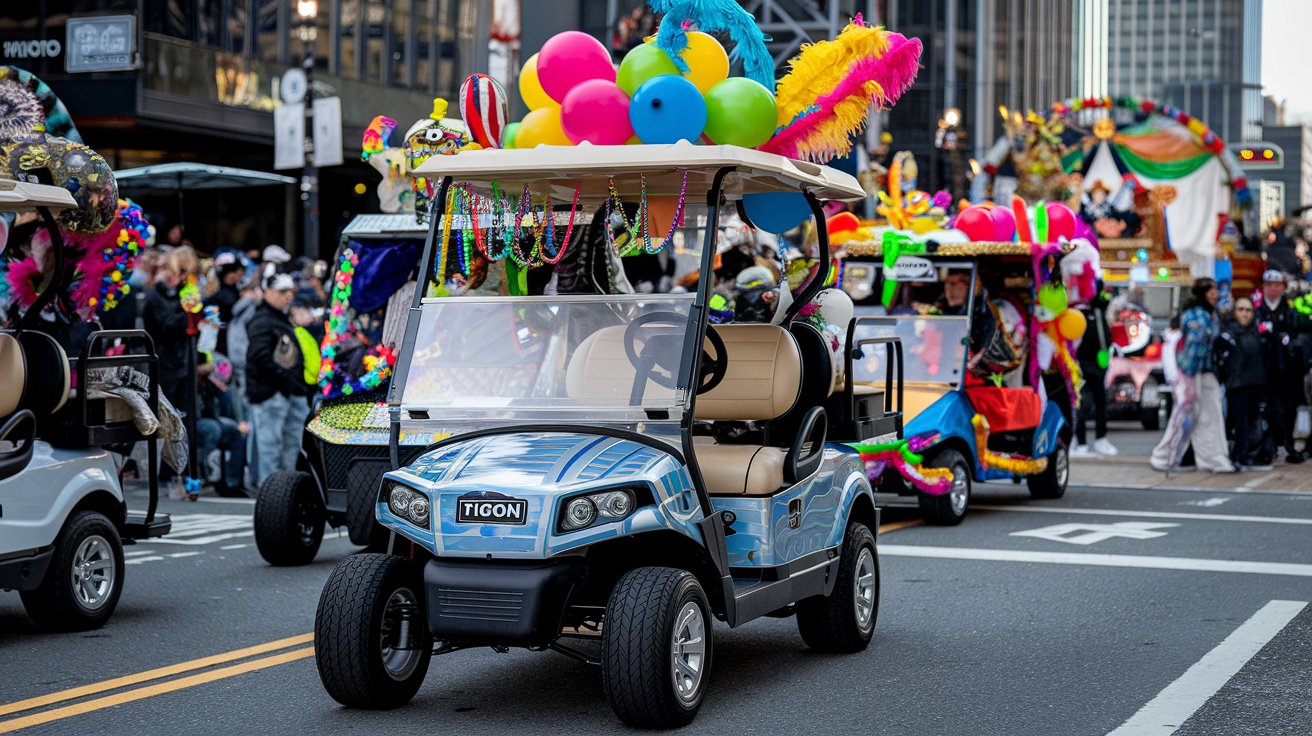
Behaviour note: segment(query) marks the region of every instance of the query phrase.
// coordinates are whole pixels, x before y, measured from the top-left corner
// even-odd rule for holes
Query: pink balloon
[[[995,232],[995,226],[989,212],[981,207],[969,207],[959,213],[953,226],[967,235],[971,241],[978,241],[987,242],[993,240]]]
[[[1074,237],[1076,226],[1074,213],[1068,206],[1060,202],[1047,202],[1046,206],[1048,221],[1048,242],[1056,242],[1062,237],[1069,239]]]
[[[616,70],[612,63],[610,54],[602,43],[588,34],[578,31],[566,31],[553,36],[544,43],[538,55],[537,67],[538,79],[544,91],[553,99],[562,104],[568,92],[582,82],[597,79],[616,82]]]
[[[598,79],[581,82],[566,94],[562,106],[562,126],[567,136],[576,144],[585,140],[598,145],[624,145],[634,134],[629,115],[630,97],[614,82]]]
[[[1015,217],[1010,209],[1003,207],[994,207],[989,213],[994,225],[994,239],[1000,242],[1007,242],[1013,240],[1016,232],[1016,224]]]

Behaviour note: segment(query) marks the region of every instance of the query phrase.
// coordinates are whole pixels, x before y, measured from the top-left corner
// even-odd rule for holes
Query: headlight
[[[579,497],[570,500],[566,507],[566,512],[562,524],[563,528],[568,531],[578,530],[587,526],[597,519],[597,507],[589,497]]]
[[[430,502],[424,494],[399,484],[393,483],[386,496],[389,508],[395,516],[421,527],[428,527],[430,511]]]
[[[618,489],[568,498],[564,501],[559,523],[560,530],[564,532],[577,531],[598,522],[605,522],[621,520],[632,514],[638,504],[637,497],[633,491],[626,489]],[[645,494],[649,499],[650,494]]]

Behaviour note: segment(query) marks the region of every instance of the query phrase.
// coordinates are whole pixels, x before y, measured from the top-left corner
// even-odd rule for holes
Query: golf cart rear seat
[[[0,442],[5,444],[0,450],[0,480],[11,478],[24,470],[30,462],[34,447],[35,417],[32,411],[23,407],[22,403],[27,383],[26,377],[27,371],[26,362],[20,342],[12,334],[0,333]]]
[[[803,365],[800,351],[794,338],[784,327],[764,324],[735,324],[714,327],[725,344],[727,367],[723,380],[711,390],[696,398],[695,415],[698,420],[771,422],[787,415],[793,410],[802,392]],[[739,496],[769,496],[811,474],[820,462],[826,429],[824,409],[816,406],[807,410],[795,437],[789,437],[792,447],[748,444],[720,444],[708,437],[696,437],[694,447],[699,467],[708,490],[712,495]]]
[[[114,396],[94,398],[87,395],[89,370],[127,366],[143,369],[148,377],[148,402],[157,415],[159,403],[157,358],[154,354],[153,342],[148,334],[139,330],[95,331],[89,335],[76,360],[69,361],[62,349],[52,341],[59,354],[58,358],[51,356],[48,360],[61,362],[65,369],[65,385],[69,384],[68,373],[75,370],[77,379],[67,394],[67,402],[52,411],[48,421],[42,424],[42,437],[58,447],[79,448],[127,444],[147,440],[154,446],[155,437],[147,437],[137,428],[131,408],[124,400]],[[114,340],[121,341],[124,350],[122,354],[106,355],[106,349]],[[145,352],[128,353],[133,348]]]

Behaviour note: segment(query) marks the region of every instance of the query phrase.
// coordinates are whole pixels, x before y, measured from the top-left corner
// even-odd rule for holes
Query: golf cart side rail
[[[864,358],[864,348],[883,344],[886,352],[885,387],[895,384],[896,388],[892,395],[885,390],[883,403],[884,419],[891,415],[894,420],[894,430],[900,438],[904,427],[903,413],[904,403],[904,362],[902,339],[895,336],[856,338],[855,334],[859,324],[871,318],[858,317],[853,319],[849,326],[846,339],[847,345],[844,354],[844,400],[852,415],[852,422],[857,423],[854,413],[855,399],[853,361]],[[882,428],[877,423],[875,428],[878,434],[884,434],[877,431]]]

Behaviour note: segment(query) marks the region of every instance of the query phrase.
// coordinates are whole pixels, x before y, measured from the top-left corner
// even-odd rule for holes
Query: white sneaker
[[[1117,456],[1119,453],[1118,449],[1107,439],[1104,437],[1096,439],[1092,446],[1093,450],[1097,455],[1109,457]]]
[[[1095,456],[1088,446],[1076,443],[1071,448],[1069,452],[1069,456],[1075,458],[1087,458]]]

